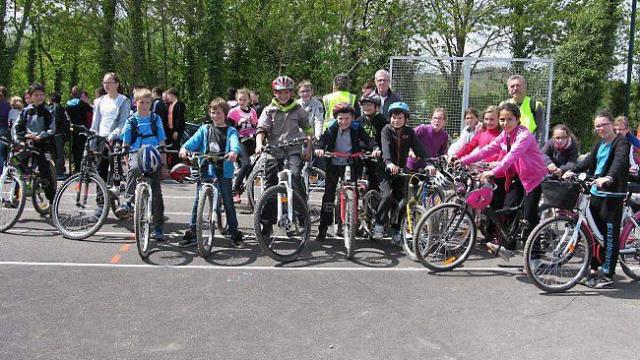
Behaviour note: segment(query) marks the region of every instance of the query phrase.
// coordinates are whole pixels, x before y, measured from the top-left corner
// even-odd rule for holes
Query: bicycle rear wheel
[[[5,170],[0,177],[0,190],[2,191],[0,201],[0,232],[5,232],[15,225],[15,224],[19,219],[24,209],[26,201],[26,188],[24,182],[19,174],[14,169],[5,169]]]
[[[31,182],[31,197],[34,208],[40,215],[45,216],[51,214],[51,208],[52,202],[46,196],[46,190],[50,185],[51,180],[54,184],[54,188],[57,188],[57,178],[56,180],[52,167],[52,171],[50,179],[45,179],[38,175],[32,177]]]
[[[282,262],[294,261],[299,257],[310,237],[311,227],[309,212],[306,202],[298,192],[292,191],[293,199],[287,198],[287,190],[285,186],[277,185],[266,190],[258,203],[254,216],[254,228],[258,243],[266,254],[275,260]],[[293,215],[291,221],[288,217],[287,208],[289,201],[293,201]],[[277,210],[279,206],[281,210],[281,217],[277,219]]]
[[[255,209],[257,203],[260,199],[265,186],[265,180],[266,180],[263,167],[256,165],[253,170],[250,174],[246,181],[245,186],[247,195],[247,199],[251,209]]]
[[[381,199],[380,193],[376,190],[368,190],[363,199],[363,207],[362,212],[363,216],[360,222],[360,225],[371,241],[371,236],[375,222],[375,215],[379,206]]]
[[[627,222],[621,233],[621,239],[625,239],[621,243],[620,253],[619,258],[621,267],[624,273],[630,278],[634,280],[640,280],[640,227],[636,226],[633,222]]]
[[[213,247],[213,243],[216,227],[214,220],[214,213],[217,206],[214,206],[213,201],[213,189],[209,186],[205,186],[201,189],[199,197],[196,221],[197,247],[198,252],[201,257],[206,258],[211,254]]]
[[[562,216],[545,220],[535,227],[527,240],[524,250],[524,264],[528,276],[537,287],[546,292],[559,292],[568,290],[577,284],[585,275],[589,267],[591,256],[591,248],[589,239],[579,227],[576,231],[576,219]]]
[[[84,239],[96,233],[101,227],[105,221],[108,214],[108,193],[106,185],[97,173],[79,173],[70,177],[61,185],[54,198],[52,213],[53,224],[62,234],[65,237],[78,240]],[[98,204],[99,195],[105,200]]]
[[[311,221],[313,223],[317,223],[320,218],[322,204],[321,201],[324,190],[325,179],[326,175],[325,171],[319,168],[310,166],[307,170],[309,189],[307,189],[308,199],[308,204]]]
[[[357,214],[355,190],[353,189],[347,189],[343,191],[344,201],[344,219],[342,224],[343,228],[343,233],[346,256],[347,259],[352,259],[355,251],[355,247],[357,224]]]
[[[149,186],[146,184],[138,184],[135,191],[134,223],[134,231],[138,252],[142,259],[148,258],[151,246],[150,241],[151,218],[152,212],[151,213],[152,206]]]
[[[408,213],[410,214],[404,216],[401,223],[401,230],[403,249],[404,253],[413,261],[418,261],[418,260],[414,252],[414,245],[413,243],[416,238],[415,236],[418,222],[425,215],[427,211],[423,206],[418,205],[414,205],[410,207]]]
[[[446,203],[430,209],[419,221],[416,227],[414,246],[414,252],[418,260],[426,267],[433,271],[445,271],[454,269],[463,263],[469,255],[476,238],[476,228],[473,219],[464,206]]]

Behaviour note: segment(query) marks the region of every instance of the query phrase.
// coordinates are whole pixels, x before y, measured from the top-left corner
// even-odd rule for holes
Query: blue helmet
[[[155,173],[161,166],[162,162],[161,156],[158,150],[153,146],[148,145],[144,145],[141,149],[139,153],[138,163],[140,169],[143,174],[148,175]]]
[[[389,106],[388,110],[388,114],[396,113],[397,112],[401,112],[407,115],[407,116],[410,115],[409,107],[406,103],[402,102],[394,102]]]

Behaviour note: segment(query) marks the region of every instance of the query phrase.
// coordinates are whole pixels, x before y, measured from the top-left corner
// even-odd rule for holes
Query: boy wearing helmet
[[[309,120],[309,115],[292,97],[295,82],[287,76],[278,76],[272,83],[274,97],[269,105],[265,107],[258,121],[255,154],[262,154],[265,138],[271,145],[278,146],[283,142],[306,136],[310,137],[314,136],[314,129]],[[302,180],[301,173],[303,165],[303,156],[301,147],[292,147],[288,152],[288,166],[293,175],[293,188],[306,198]],[[284,152],[280,149],[274,149],[272,153],[267,156],[265,164],[266,189],[277,184],[277,174],[284,165]],[[310,140],[304,153],[305,158],[310,158],[312,149]],[[271,225],[265,223],[263,229],[266,234],[270,231]],[[271,218],[270,209],[266,210],[265,218]]]
[[[116,211],[116,216],[123,217],[132,213],[135,196],[135,190],[138,178],[143,170],[150,173],[150,183],[152,190],[152,209],[154,221],[154,235],[157,241],[164,241],[163,227],[164,221],[164,206],[161,188],[161,171],[162,159],[155,146],[164,146],[166,138],[161,117],[150,112],[152,101],[152,93],[147,89],[138,89],[134,96],[134,101],[137,107],[137,112],[130,116],[125,123],[122,136],[123,146],[125,150],[135,151],[145,147],[141,152],[129,154],[129,167],[126,178],[126,185],[125,202]]]
[[[373,156],[380,156],[381,153],[378,146],[372,138],[368,136],[363,127],[359,126],[353,122],[355,115],[355,109],[347,103],[341,103],[336,106],[333,111],[333,117],[337,120],[322,135],[316,146],[315,154],[319,157],[323,157],[326,151],[330,152],[345,153],[357,153],[364,150],[373,150]],[[349,159],[339,158],[331,158],[327,165],[325,188],[322,201],[322,208],[317,240],[322,242],[326,237],[328,227],[332,222],[332,217],[334,212],[335,194],[339,178],[343,177],[346,167],[349,163]],[[361,172],[360,162],[356,158],[352,168],[351,179],[355,181]]]
[[[380,187],[382,194],[382,198],[376,214],[376,224],[373,231],[373,237],[376,239],[382,239],[384,230],[384,224],[389,221],[388,213],[395,201],[399,202],[404,196],[404,179],[396,176],[406,166],[409,150],[413,150],[416,155],[421,158],[426,158],[427,154],[417,138],[413,129],[406,125],[409,118],[409,108],[407,104],[403,102],[395,102],[389,106],[388,110],[390,123],[383,128],[381,136],[382,157],[386,170],[382,175]],[[392,242],[398,246],[401,242],[401,237],[399,231],[399,224],[391,224],[393,233],[392,236]]]
[[[353,122],[362,126],[369,137],[373,138],[379,147],[381,144],[381,136],[382,130],[388,123],[386,118],[379,112],[381,104],[381,98],[376,94],[371,92],[371,94],[360,97],[360,105],[363,113],[364,114]],[[366,168],[370,189],[379,190],[379,173],[383,170],[379,163],[365,159],[364,165]]]
[[[198,130],[182,147],[179,154],[180,158],[187,158],[188,152],[213,153],[220,153],[224,151],[226,160],[215,164],[209,164],[208,171],[204,176],[218,178],[218,185],[224,208],[228,226],[228,230],[233,247],[243,248],[242,234],[238,229],[238,223],[233,199],[232,184],[234,168],[233,163],[238,159],[241,149],[238,130],[234,127],[228,125],[227,118],[230,108],[227,102],[221,98],[216,98],[209,104],[209,115],[213,123],[202,125]],[[196,243],[196,219],[200,186],[197,186],[196,193],[189,228],[179,245],[188,246]]]

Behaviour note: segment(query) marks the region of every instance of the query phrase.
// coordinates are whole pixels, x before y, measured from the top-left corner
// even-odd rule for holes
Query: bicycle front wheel
[[[343,233],[345,249],[347,259],[352,259],[355,251],[355,247],[357,224],[357,212],[355,190],[353,189],[347,189],[343,191],[344,200],[344,213],[340,215],[343,216]]]
[[[433,271],[446,271],[454,269],[463,263],[469,255],[476,238],[476,228],[473,219],[464,206],[446,203],[430,209],[419,221],[416,227],[415,239],[413,243],[415,256],[423,265]]]
[[[419,220],[426,214],[427,210],[423,206],[417,205],[408,206],[407,212],[403,218],[400,226],[402,238],[403,250],[408,257],[413,261],[418,261],[418,260],[414,252],[414,240],[416,239],[415,234]]]
[[[108,202],[109,196],[105,182],[95,173],[79,173],[70,177],[61,185],[54,198],[52,213],[53,224],[61,233],[65,237],[72,239],[79,240],[84,239],[96,233],[101,227],[105,221],[108,214]],[[99,204],[98,199],[102,199]]]
[[[213,188],[209,186],[204,186],[200,192],[198,203],[196,222],[197,246],[198,252],[201,257],[206,258],[211,254],[213,247],[213,240],[215,235],[216,225],[213,217],[218,215],[214,214],[216,206],[213,203]]]
[[[294,261],[299,257],[310,237],[311,227],[309,211],[306,202],[298,192],[293,191],[292,199],[288,199],[286,186],[277,185],[266,190],[258,203],[254,216],[254,228],[258,243],[266,254],[275,260],[282,262]],[[288,207],[291,200],[292,213],[289,217]]]
[[[24,209],[26,201],[26,190],[24,182],[19,174],[15,170],[9,169],[5,169],[0,178],[0,188],[2,192],[0,202],[0,232],[5,232],[15,225],[15,224],[19,219]]]
[[[150,243],[151,215],[152,203],[151,205],[150,187],[146,184],[138,184],[135,191],[134,225],[134,231],[139,255],[144,259],[148,258],[151,246]]]
[[[589,267],[591,256],[591,248],[589,239],[573,218],[562,216],[545,220],[535,227],[527,240],[524,250],[524,265],[528,276],[537,287],[546,292],[559,292],[568,290],[577,284],[585,275]]]

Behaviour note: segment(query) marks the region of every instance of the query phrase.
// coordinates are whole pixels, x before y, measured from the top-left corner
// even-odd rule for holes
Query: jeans
[[[218,178],[218,186],[219,196],[221,196],[225,212],[229,233],[231,235],[238,233],[238,224],[237,217],[233,200],[232,183],[232,179],[226,178]],[[191,229],[195,230],[199,197],[200,191],[202,187],[202,184],[198,184],[196,188],[195,199],[192,209],[191,218],[189,225]],[[215,203],[214,208],[218,205]]]
[[[152,212],[155,222],[154,226],[162,226],[164,223],[164,205],[161,187],[162,179],[162,168],[160,167],[157,171],[151,174],[149,182],[151,187],[152,195]],[[138,158],[136,154],[129,155],[129,168],[126,175],[126,192],[124,196],[127,203],[132,204],[134,203],[135,195],[135,189],[137,185],[137,180],[141,173],[141,171],[138,165]]]

